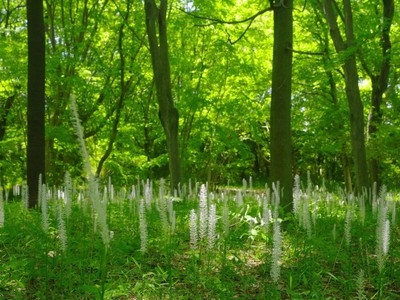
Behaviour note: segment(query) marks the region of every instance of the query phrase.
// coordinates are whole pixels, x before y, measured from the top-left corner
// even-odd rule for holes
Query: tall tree
[[[32,208],[36,206],[38,202],[38,185],[40,174],[42,177],[42,182],[44,182],[45,176],[45,31],[43,15],[43,0],[27,0],[28,41],[28,77],[27,120],[28,125],[27,136],[27,181],[29,188],[29,207]]]
[[[179,114],[174,104],[171,87],[171,75],[169,61],[167,34],[167,25],[166,16],[168,4],[166,0],[160,0],[159,7],[154,0],[144,0],[146,19],[146,26],[150,49],[153,70],[159,108],[159,117],[163,127],[166,136],[169,159],[169,168],[171,179],[171,188],[177,188],[181,180],[181,173],[179,149],[178,136]]]
[[[271,123],[271,168],[270,166],[271,182],[278,183],[282,189],[281,205],[286,212],[291,212],[293,205],[293,198],[292,153],[291,126],[291,97],[292,75],[292,64],[293,24],[293,4],[292,0],[281,0],[273,4],[274,8],[274,35],[273,58],[272,84],[271,107],[270,115]]]
[[[382,0],[383,7],[382,8],[381,28],[380,37],[381,60],[377,68],[369,68],[363,57],[362,58],[364,69],[370,78],[372,83],[371,100],[371,106],[368,118],[367,131],[367,136],[368,140],[372,140],[379,130],[379,126],[382,122],[382,111],[381,106],[384,94],[387,90],[391,65],[391,50],[392,46],[390,36],[390,32],[393,20],[395,7],[394,0]],[[376,182],[379,188],[381,183],[380,172],[379,173],[380,165],[379,159],[374,154],[369,162],[372,182]]]
[[[356,191],[360,192],[363,188],[367,188],[369,184],[365,145],[363,105],[361,99],[360,92],[358,84],[359,80],[356,59],[356,42],[353,27],[353,15],[350,0],[343,0],[343,14],[342,18],[344,23],[346,40],[344,39],[339,27],[337,20],[337,15],[333,6],[333,0],[324,0],[323,5],[325,17],[330,30],[330,35],[337,53],[347,52],[343,66],[345,81],[345,87],[349,108],[350,129],[352,152],[355,167],[356,187]]]

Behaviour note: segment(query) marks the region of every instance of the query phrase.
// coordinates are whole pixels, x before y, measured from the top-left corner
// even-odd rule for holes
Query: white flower
[[[228,201],[227,199],[223,199],[222,217],[224,232],[224,236],[227,237],[228,237],[229,233],[230,222],[229,219],[229,210]]]
[[[200,195],[200,201],[199,205],[200,211],[199,210],[200,225],[199,236],[200,240],[203,240],[206,236],[207,231],[208,213],[207,192],[207,190],[204,184],[202,186],[201,184]]]
[[[1,229],[4,225],[4,218],[5,220],[4,210],[3,193],[3,192],[0,188],[0,227]]]
[[[61,201],[58,206],[58,218],[59,236],[60,244],[62,252],[65,252],[67,247],[67,235],[66,228],[63,216],[62,205]]]
[[[294,180],[293,199],[293,211],[295,215],[297,215],[299,214],[301,195],[301,186],[300,177],[299,175],[295,175]]]
[[[198,239],[197,226],[197,217],[196,213],[194,209],[193,208],[190,212],[189,226],[190,230],[190,246],[192,250],[196,250],[197,248]]]
[[[214,204],[210,206],[210,207],[208,219],[208,249],[210,250],[214,248],[215,238],[216,217],[216,207]]]
[[[350,245],[351,239],[351,217],[352,213],[351,209],[348,208],[347,210],[345,224],[345,236],[346,244],[349,248]]]
[[[280,225],[279,220],[276,219],[274,223],[273,230],[274,230],[273,241],[272,263],[271,268],[270,274],[272,278],[274,283],[275,283],[279,280],[280,274],[280,263],[282,252],[282,238],[280,230]]]
[[[382,272],[384,268],[385,258],[388,253],[389,249],[390,231],[390,224],[388,218],[388,209],[386,201],[382,197],[380,200],[378,212],[378,219],[376,233],[376,252],[379,271]]]
[[[384,255],[387,255],[389,250],[390,238],[390,224],[389,220],[385,220],[387,221],[384,223],[382,235],[382,250]]]
[[[139,225],[140,229],[141,247],[141,251],[146,251],[147,249],[147,227],[145,211],[145,201],[143,198],[140,200],[139,215]]]
[[[236,204],[239,209],[243,204],[243,196],[241,191],[239,190],[237,191],[236,200]]]
[[[52,250],[48,252],[47,255],[52,258],[54,258],[57,254],[57,252]]]
[[[42,227],[45,233],[48,233],[49,226],[48,213],[48,202],[46,190],[46,186],[47,185],[43,184],[40,191],[40,197],[39,195],[41,208],[42,215],[41,213],[42,219]]]
[[[72,211],[72,197],[73,193],[72,180],[69,173],[67,171],[64,177],[64,201],[66,205],[66,216],[68,220],[70,216]]]
[[[358,274],[356,282],[357,289],[358,299],[365,299],[364,290],[364,281],[365,283],[364,271],[361,269]]]

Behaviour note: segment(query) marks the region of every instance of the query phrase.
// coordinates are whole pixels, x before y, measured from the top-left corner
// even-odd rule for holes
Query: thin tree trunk
[[[390,31],[393,19],[395,6],[394,0],[383,0],[383,15],[381,27],[381,40],[382,60],[379,74],[375,75],[370,72],[367,67],[365,68],[370,77],[372,83],[371,104],[370,112],[368,118],[367,136],[368,140],[372,140],[379,130],[379,126],[382,122],[382,113],[381,106],[383,98],[383,94],[387,91],[390,70],[391,58],[391,50]],[[379,159],[375,156],[370,159],[371,180],[377,184],[377,191],[381,185],[380,172],[379,173],[380,166]],[[366,66],[365,63],[362,65]]]
[[[27,120],[28,124],[27,137],[27,183],[29,187],[29,207],[32,208],[36,206],[39,198],[38,189],[39,176],[42,175],[42,182],[45,182],[45,31],[43,13],[43,1],[39,0],[27,0],[28,41],[28,86],[27,109]]]
[[[14,94],[8,97],[7,98],[4,106],[1,107],[0,114],[0,140],[1,142],[4,138],[6,134],[7,121],[9,112],[10,112],[17,94],[15,90]],[[3,171],[1,167],[0,168],[0,185],[2,181],[3,184],[4,182]],[[5,159],[4,155],[2,151],[0,151],[0,161],[2,161]]]
[[[128,2],[126,9],[126,14],[123,22],[119,29],[118,50],[120,58],[120,94],[116,105],[115,112],[115,116],[112,127],[111,133],[108,141],[108,145],[106,150],[99,162],[96,172],[96,176],[99,176],[102,170],[103,166],[105,162],[111,154],[114,146],[114,143],[117,137],[118,133],[118,128],[121,116],[122,109],[124,104],[124,100],[128,91],[132,84],[133,80],[133,75],[127,81],[125,78],[125,57],[123,52],[124,30],[124,24],[127,23],[130,11],[130,6]],[[139,77],[137,84],[141,81]]]
[[[353,192],[352,187],[351,168],[350,159],[346,152],[344,145],[342,148],[342,155],[343,169],[344,167],[343,173],[344,171],[345,188],[346,192],[350,194]]]
[[[160,4],[158,8],[154,0],[145,0],[146,26],[148,36],[154,76],[156,86],[159,109],[159,117],[166,136],[169,159],[169,168],[171,179],[171,189],[177,189],[181,179],[181,173],[178,134],[179,114],[174,104],[172,96],[170,69],[168,52],[166,14],[167,12],[167,0],[160,0]]]
[[[363,107],[358,84],[359,76],[358,78],[356,59],[355,53],[351,53],[347,58],[343,66],[345,77],[345,87],[350,113],[349,117],[350,121],[350,130],[352,153],[355,167],[356,183],[356,191],[360,193],[363,188],[368,188],[369,184],[365,145],[364,130],[364,122]],[[340,31],[332,5],[332,0],[324,0],[324,13],[330,30],[330,34],[336,50],[338,53],[349,49],[354,46],[355,40],[353,30],[353,25],[351,5],[349,0],[344,0],[344,11],[345,33],[347,43],[345,43]]]
[[[270,171],[272,183],[278,183],[282,189],[281,205],[286,212],[291,212],[293,207],[293,195],[292,152],[291,127],[291,98],[292,64],[293,22],[292,12],[293,8],[292,0],[280,1],[280,4],[274,8],[274,36],[273,59],[272,88],[270,117],[271,119],[271,164]]]
[[[0,110],[0,141],[3,140],[4,136],[5,136],[6,132],[7,121],[8,115],[13,105],[15,99],[17,95],[16,91],[14,94],[8,97],[7,98],[5,104],[2,108],[3,114]]]
[[[325,55],[323,61],[326,76],[327,76],[329,84],[329,93],[331,97],[332,102],[336,109],[339,110],[338,96],[337,91],[337,86],[332,72],[329,66],[331,59],[329,55],[329,35],[328,31],[324,31],[323,42],[324,40],[324,51]],[[352,193],[352,187],[351,166],[350,159],[347,152],[346,142],[341,142],[341,149],[340,158],[343,168],[343,176],[345,187],[346,193]],[[336,132],[342,132],[344,127],[343,122],[341,115],[338,115],[338,119],[335,120]],[[319,17],[318,11],[315,12],[318,18],[318,24],[323,23],[323,21]]]

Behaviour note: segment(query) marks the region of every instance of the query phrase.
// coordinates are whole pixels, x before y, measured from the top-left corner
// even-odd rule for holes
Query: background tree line
[[[264,183],[271,176],[271,139],[280,139],[279,133],[274,137],[271,130],[271,106],[274,46],[274,14],[279,6],[293,13],[293,44],[285,48],[293,57],[290,101],[291,123],[290,167],[294,173],[303,174],[309,171],[313,175],[345,184],[348,190],[369,185],[373,181],[394,186],[399,184],[400,165],[398,161],[400,140],[399,119],[399,16],[392,0],[374,1],[350,1],[314,0],[290,5],[291,1],[255,1],[198,1],[169,1],[153,2],[158,10],[164,9],[167,30],[170,71],[171,103],[179,114],[178,141],[182,181],[191,178],[218,184],[237,183],[247,176]],[[128,184],[140,177],[169,177],[167,128],[159,118],[159,84],[155,76],[152,43],[144,3],[135,1],[104,0],[45,0],[44,5],[44,19],[46,58],[45,130],[46,176],[49,184],[60,184],[67,170],[74,176],[81,176],[82,162],[71,121],[69,98],[72,93],[76,96],[85,139],[96,174],[101,178],[112,177],[116,184]],[[27,40],[28,32],[26,2],[6,0],[1,3],[0,30],[2,45],[0,52],[0,183],[9,184],[24,180],[26,172],[27,123]],[[162,27],[155,28],[155,37],[161,39]]]

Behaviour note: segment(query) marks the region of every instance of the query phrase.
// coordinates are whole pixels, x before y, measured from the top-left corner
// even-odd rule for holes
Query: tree
[[[167,25],[166,20],[167,6],[167,0],[161,0],[158,8],[154,0],[145,0],[146,26],[148,37],[155,83],[157,92],[157,96],[159,108],[159,117],[166,136],[169,159],[169,167],[171,179],[171,189],[177,188],[181,180],[181,173],[178,136],[179,114],[176,108],[172,96],[171,81],[167,37]]]
[[[37,185],[41,174],[43,183],[45,180],[45,31],[43,15],[43,1],[39,0],[27,0],[28,41],[28,87],[27,110],[27,124],[28,122],[27,139],[28,143],[27,148],[27,183],[29,187],[29,207],[32,208],[36,206],[40,195],[38,195],[39,190]]]
[[[394,0],[382,0],[383,7],[382,8],[382,15],[380,27],[380,47],[381,53],[380,62],[376,68],[370,68],[366,62],[363,55],[361,57],[363,67],[370,79],[372,84],[371,99],[371,105],[368,118],[367,131],[367,135],[368,141],[372,140],[379,130],[379,126],[382,122],[382,115],[383,115],[381,107],[384,93],[385,93],[388,87],[389,77],[391,65],[391,50],[392,46],[390,36],[391,27],[393,20],[395,7]],[[376,182],[378,189],[381,184],[380,171],[380,163],[377,155],[373,155],[369,162],[372,182]]]
[[[105,32],[111,32],[106,21],[103,28],[99,26],[103,23],[103,14],[108,1],[101,2],[90,0],[72,0],[66,1],[46,0],[46,24],[45,29],[48,37],[47,50],[47,79],[50,83],[46,92],[48,110],[46,148],[46,172],[47,182],[56,185],[61,184],[68,163],[74,166],[79,159],[78,152],[71,144],[74,144],[74,134],[64,124],[69,123],[70,117],[68,109],[70,94],[74,93],[79,101],[78,105],[85,109],[79,109],[82,124],[91,123],[92,119],[97,119],[95,125],[85,127],[85,138],[92,136],[113,119],[112,115],[116,106],[113,101],[105,115],[95,114],[103,108],[103,103],[111,98],[107,93],[110,83],[114,81],[113,64],[103,60],[103,56],[108,55],[108,49],[114,50],[115,40],[111,38],[113,46],[103,40],[99,42],[101,30]],[[108,68],[103,67],[100,72],[98,65],[108,64]],[[77,171],[71,173],[77,174]]]
[[[345,189],[348,193],[352,193],[351,160],[349,156],[348,145],[348,140],[345,128],[344,116],[340,113],[341,109],[339,98],[342,98],[339,93],[335,76],[332,67],[332,59],[330,51],[329,38],[329,34],[327,26],[319,9],[314,6],[313,9],[315,17],[309,29],[310,30],[315,27],[315,20],[319,26],[316,27],[321,30],[317,39],[320,44],[321,53],[323,54],[322,59],[323,73],[327,80],[319,88],[322,90],[326,89],[326,94],[331,101],[332,106],[327,110],[326,115],[323,119],[328,123],[333,135],[329,136],[325,131],[324,134],[315,134],[318,136],[323,136],[328,139],[323,142],[329,148],[336,144],[340,150],[340,160],[342,165],[341,169],[344,176]],[[342,77],[342,72],[334,72],[337,73]],[[315,137],[312,142],[313,144],[315,141]],[[332,141],[337,141],[336,143]]]
[[[356,187],[356,192],[361,192],[363,188],[369,188],[369,183],[365,146],[364,129],[364,124],[363,105],[361,99],[360,92],[358,84],[359,80],[356,59],[356,42],[353,29],[353,15],[350,0],[343,0],[343,7],[344,15],[342,18],[344,23],[346,43],[341,33],[337,22],[335,10],[334,11],[332,0],[324,0],[323,7],[326,20],[330,30],[330,35],[337,53],[341,53],[346,55],[343,66],[345,81],[345,88],[349,107],[350,131],[351,144],[354,163],[355,167]]]
[[[3,140],[6,133],[7,119],[9,113],[12,107],[17,94],[14,91],[14,94],[6,98],[4,106],[2,104],[2,106],[0,110],[0,141]]]
[[[223,1],[211,6],[206,2],[197,1],[195,5],[184,6],[181,10],[185,13],[181,22],[169,20],[171,57],[177,67],[178,73],[172,73],[173,82],[178,81],[173,87],[181,117],[181,144],[183,171],[188,168],[190,172],[185,178],[195,174],[198,179],[206,180],[212,184],[239,183],[241,179],[252,176],[254,180],[265,181],[269,174],[269,141],[268,124],[269,96],[265,89],[266,81],[270,81],[272,53],[270,47],[265,51],[258,51],[265,45],[272,45],[272,18],[266,13],[274,9],[269,6],[265,8],[265,3],[247,3],[243,5],[228,5]],[[239,16],[233,19],[226,19],[228,15]],[[177,33],[181,33],[176,41]]]
[[[133,82],[134,76],[130,75],[128,79],[126,79],[126,58],[124,54],[123,48],[124,36],[124,28],[126,23],[127,25],[130,12],[130,4],[131,3],[127,2],[125,14],[119,29],[118,40],[118,49],[120,64],[120,94],[117,101],[115,111],[115,117],[112,126],[112,130],[108,141],[108,145],[106,150],[99,162],[97,168],[96,172],[96,176],[99,176],[105,162],[108,158],[111,155],[118,132],[118,128],[120,121],[121,117],[121,113],[124,105],[124,101]],[[139,84],[141,77],[139,77],[135,86]],[[141,47],[141,44],[139,48],[136,52],[135,58]]]
[[[279,4],[275,4],[274,15],[274,35],[273,58],[272,84],[271,107],[270,113],[271,123],[271,183],[278,183],[282,190],[281,205],[286,212],[291,212],[293,205],[293,194],[292,155],[291,126],[291,94],[292,72],[292,64],[293,24],[293,14],[292,16],[293,5],[292,0],[279,1]]]

